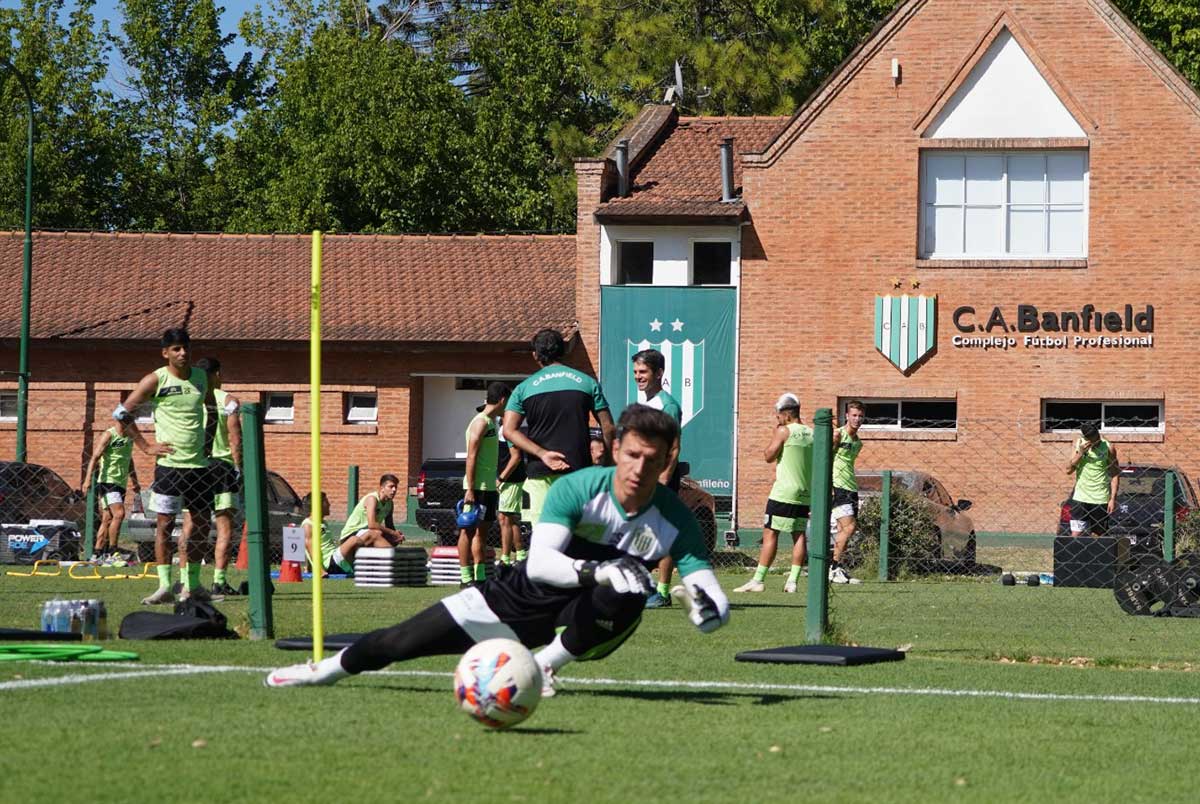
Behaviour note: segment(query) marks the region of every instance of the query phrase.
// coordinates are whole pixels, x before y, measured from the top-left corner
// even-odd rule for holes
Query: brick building
[[[770,435],[770,404],[783,389],[800,393],[805,411],[864,398],[872,418],[863,465],[928,470],[977,503],[974,515],[989,530],[1045,531],[1069,482],[1061,473],[1079,419],[1098,419],[1125,459],[1171,462],[1200,475],[1200,407],[1189,391],[1185,368],[1197,327],[1191,266],[1200,255],[1200,230],[1194,224],[1200,191],[1200,96],[1107,0],[910,0],[902,3],[790,118],[686,118],[669,106],[647,106],[600,157],[579,160],[577,235],[539,238],[343,237],[327,241],[326,369],[331,465],[361,462],[367,477],[383,467],[415,473],[421,458],[455,442],[472,378],[519,375],[533,369],[521,342],[545,323],[579,335],[571,361],[597,372],[614,407],[637,398],[626,369],[630,351],[655,343],[669,355],[672,390],[685,407],[684,452],[696,476],[745,527],[756,526],[772,475],[760,454]],[[293,423],[269,426],[270,461],[300,487],[307,481],[305,401],[307,237],[41,235],[38,241],[34,363],[39,391],[97,400],[70,424],[62,450],[79,456],[81,422],[102,422],[121,389],[158,360],[150,339],[172,315],[227,362],[230,389],[293,395]],[[15,368],[15,272],[0,280],[5,369]],[[377,394],[377,423],[347,422],[355,394]],[[19,235],[0,241],[6,265],[19,260]],[[198,290],[222,286],[219,300]]]

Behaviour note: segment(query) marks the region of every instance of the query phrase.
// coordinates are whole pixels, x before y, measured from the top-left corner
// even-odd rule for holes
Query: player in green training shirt
[[[832,561],[829,570],[829,578],[832,582],[842,584],[857,583],[858,579],[851,578],[845,569],[840,563],[848,543],[856,529],[859,500],[855,469],[856,461],[864,444],[857,434],[865,418],[865,407],[861,401],[853,400],[847,403],[845,425],[834,430],[832,440],[834,452],[832,476],[833,483],[831,520],[836,532]]]
[[[389,473],[380,477],[378,490],[362,497],[348,516],[341,531],[337,549],[333,554],[334,563],[346,574],[353,574],[352,556],[362,547],[384,548],[397,546],[404,541],[404,535],[395,528],[393,516],[394,501],[399,485],[398,477]],[[329,557],[323,554],[323,560],[327,565]]]
[[[1110,442],[1102,438],[1097,427],[1090,422],[1081,425],[1081,437],[1075,441],[1075,450],[1066,472],[1076,474],[1076,481],[1070,502],[1070,528],[1072,537],[1080,537],[1086,532],[1102,536],[1107,532],[1110,517],[1114,510],[1118,491],[1120,472],[1116,449]]]
[[[113,414],[114,419],[130,424],[135,420],[132,411],[148,399],[153,405],[157,461],[151,499],[151,508],[156,514],[155,555],[159,584],[157,591],[142,601],[151,605],[173,602],[170,579],[171,558],[167,540],[176,516],[186,507],[193,515],[184,521],[178,545],[183,597],[209,598],[208,592],[200,586],[200,566],[204,543],[207,538],[212,505],[213,485],[206,452],[204,405],[213,403],[214,397],[206,372],[191,365],[190,337],[184,328],[166,330],[160,341],[165,366],[145,376]]]
[[[670,552],[676,559],[684,585],[671,591],[684,604],[689,620],[704,633],[713,631],[729,621],[729,603],[715,576],[695,518],[678,497],[659,483],[679,428],[671,417],[643,405],[632,405],[622,413],[611,454],[616,467],[591,467],[569,474],[550,488],[540,520],[534,527],[528,560],[507,573],[446,598],[404,622],[365,635],[348,648],[318,663],[299,664],[270,672],[264,681],[268,687],[330,685],[352,674],[381,669],[391,663],[432,655],[461,654],[480,640],[510,638],[538,651],[535,656],[543,672],[543,696],[554,695],[554,673],[572,660],[601,659],[615,652],[636,630],[652,585],[646,566]]]
[[[767,501],[759,563],[752,578],[733,592],[763,592],[766,573],[776,556],[779,532],[790,532],[793,540],[792,560],[789,576],[784,587],[785,592],[794,593],[806,555],[806,530],[810,513],[810,479],[813,438],[813,430],[799,421],[800,403],[795,394],[785,393],[777,401],[775,407],[777,424],[772,439],[762,454],[767,462],[776,464],[776,479]]]
[[[460,529],[458,544],[461,583],[465,585],[475,581],[486,580],[485,543],[490,523],[496,520],[499,497],[497,489],[498,433],[496,418],[507,403],[510,393],[509,387],[504,382],[491,382],[486,389],[485,403],[472,419],[465,432],[466,457],[464,478],[463,510],[479,505],[481,515],[475,527]]]
[[[634,378],[642,403],[672,416],[682,429],[682,411],[678,401],[663,387],[663,378],[665,371],[665,359],[661,352],[653,349],[638,351],[631,359]],[[671,555],[666,555],[659,563],[656,590],[647,600],[646,608],[670,607],[669,586],[674,567]],[[658,481],[678,494],[681,479],[678,470],[680,438],[673,446],[668,465]]]
[[[207,357],[196,361],[196,367],[206,371],[214,396],[214,406],[206,406],[205,417],[206,432],[211,444],[210,463],[214,488],[214,517],[217,533],[214,555],[214,576],[212,594],[228,597],[240,594],[227,582],[227,569],[232,547],[234,520],[238,509],[241,489],[241,435],[238,398],[222,389],[221,363],[217,358]]]
[[[140,503],[140,488],[132,458],[132,450],[136,437],[144,444],[144,440],[136,431],[136,425],[117,421],[98,438],[88,465],[82,490],[86,495],[95,479],[95,496],[101,507],[101,521],[97,527],[92,560],[105,561],[119,549],[119,534],[125,514],[124,502],[127,485],[132,482],[135,510]]]

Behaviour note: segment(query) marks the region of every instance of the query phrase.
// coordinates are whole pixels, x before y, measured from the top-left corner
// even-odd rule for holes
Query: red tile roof
[[[186,324],[194,338],[209,340],[306,340],[309,335],[310,236],[303,235],[134,234],[35,232],[31,329],[34,338],[157,339],[166,327]],[[331,341],[448,342],[520,343],[544,326],[570,331],[575,317],[574,295],[576,244],[574,235],[438,236],[333,235],[323,238],[322,337]],[[19,334],[23,234],[0,234],[0,338],[16,338]]]
[[[641,166],[634,169],[629,197],[610,199],[598,207],[597,216],[602,219],[677,217],[693,219],[714,218],[737,218],[744,210],[743,202],[721,203],[720,141],[726,137],[734,137],[734,179],[735,193],[740,190],[742,175],[740,154],[758,152],[768,145],[791,118],[787,117],[680,117],[647,155]]]

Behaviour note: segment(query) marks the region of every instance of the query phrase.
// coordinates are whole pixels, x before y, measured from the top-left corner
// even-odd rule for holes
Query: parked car
[[[1160,552],[1162,548],[1162,536],[1164,524],[1166,477],[1168,470],[1175,473],[1174,502],[1175,522],[1180,522],[1191,512],[1198,509],[1197,496],[1187,475],[1177,467],[1133,464],[1125,464],[1120,466],[1120,477],[1115,509],[1109,520],[1107,535],[1126,538],[1137,551]],[[1070,503],[1073,485],[1060,505],[1057,535],[1066,536],[1070,534]]]
[[[298,526],[306,515],[303,509],[302,500],[288,482],[278,473],[267,470],[267,496],[269,527],[268,543],[272,560],[277,562],[282,556],[282,527],[289,525]],[[127,514],[128,539],[135,542],[139,561],[154,561],[154,540],[157,516],[149,510],[150,490],[142,490],[142,511]],[[211,557],[215,544],[215,526],[210,529],[209,538],[204,547],[206,560]],[[235,548],[240,536],[243,519],[241,511],[235,519]],[[176,519],[172,534],[173,545],[182,527],[182,513]]]
[[[892,488],[907,491],[917,496],[937,524],[941,558],[945,561],[963,565],[974,565],[976,558],[976,535],[974,521],[964,512],[972,506],[972,501],[967,499],[955,499],[949,494],[940,480],[926,472],[910,470],[892,470]],[[873,497],[879,497],[882,492],[882,470],[868,470],[855,472],[859,489],[860,503]]]
[[[0,545],[0,563],[37,559],[78,559],[81,547],[81,525],[85,518],[85,495],[73,488],[53,470],[38,464],[0,461],[0,525],[25,526],[6,529],[4,538]],[[30,543],[30,528],[37,531],[43,538]]]
[[[439,544],[447,545],[456,543],[458,533],[455,524],[455,505],[462,497],[462,482],[465,471],[465,458],[442,458],[423,461],[416,489],[418,504],[416,518],[418,526],[437,535]],[[691,509],[699,524],[708,549],[712,552],[716,543],[715,499],[687,475],[689,467],[688,462],[680,462],[682,477],[679,498]],[[500,546],[499,527],[494,522],[488,534],[488,544],[494,547]],[[522,534],[529,539],[529,524],[522,522]]]

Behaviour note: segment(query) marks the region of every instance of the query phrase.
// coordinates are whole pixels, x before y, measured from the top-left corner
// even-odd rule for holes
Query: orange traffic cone
[[[235,564],[235,568],[239,570],[248,570],[248,532],[247,525],[244,521],[242,536],[238,551],[238,555]]]
[[[286,560],[282,562],[278,579],[280,583],[301,582],[302,578],[300,562]]]

